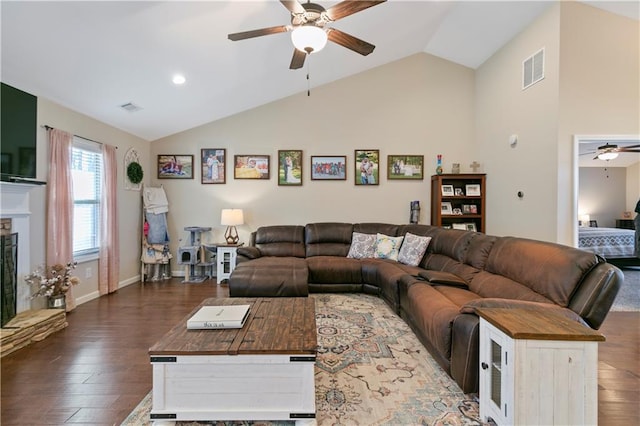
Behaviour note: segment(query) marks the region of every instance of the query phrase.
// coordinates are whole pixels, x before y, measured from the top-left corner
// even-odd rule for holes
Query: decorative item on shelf
[[[237,231],[236,226],[244,224],[243,213],[243,209],[223,209],[221,213],[221,225],[226,225],[227,227],[224,235],[225,239],[228,244],[238,244],[239,238]]]
[[[419,222],[420,210],[420,206],[419,201],[411,201],[410,204],[410,223],[412,224],[416,224]]]
[[[437,156],[437,161],[436,174],[440,175],[443,173],[442,162],[442,156],[443,155],[439,154]]]
[[[460,172],[460,163],[452,163],[452,174],[459,174]]]
[[[79,283],[79,279],[71,274],[71,270],[75,269],[77,262],[70,262],[65,265],[57,264],[50,267],[40,266],[33,272],[25,276],[25,281],[29,284],[38,286],[37,290],[31,297],[32,299],[38,297],[48,297],[48,307],[53,308],[66,309],[65,297],[67,292],[71,286]]]
[[[481,165],[474,160],[469,166],[473,171],[475,173],[477,173]]]

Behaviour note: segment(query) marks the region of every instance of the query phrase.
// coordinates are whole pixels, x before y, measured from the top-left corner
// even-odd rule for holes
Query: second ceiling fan
[[[303,66],[307,55],[322,49],[328,40],[365,56],[369,54],[375,49],[374,45],[350,35],[337,29],[325,26],[330,23],[386,1],[387,0],[370,0],[343,1],[327,9],[315,3],[300,3],[296,0],[279,0],[291,12],[291,25],[283,25],[229,34],[228,38],[233,41],[292,31],[292,40],[295,46],[290,69],[298,69]]]

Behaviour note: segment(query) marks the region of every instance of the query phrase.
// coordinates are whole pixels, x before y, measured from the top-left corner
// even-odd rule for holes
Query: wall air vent
[[[524,90],[543,79],[544,79],[544,48],[537,52],[533,55],[523,61],[523,78],[522,80],[523,84],[522,89]]]
[[[131,102],[130,102],[120,105],[120,107],[128,112],[136,112],[142,110],[142,108],[136,105]]]

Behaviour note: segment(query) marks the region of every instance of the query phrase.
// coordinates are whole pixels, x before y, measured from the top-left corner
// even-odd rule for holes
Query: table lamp
[[[225,239],[228,244],[237,244],[239,240],[236,225],[240,225],[244,224],[243,213],[243,209],[223,209],[221,213],[221,225],[226,225],[227,227],[224,235]]]

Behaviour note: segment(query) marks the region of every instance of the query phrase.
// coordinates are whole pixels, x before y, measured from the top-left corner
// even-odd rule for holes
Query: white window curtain
[[[103,197],[101,205],[101,220],[99,262],[99,294],[102,295],[114,292],[118,289],[119,279],[119,231],[117,209],[117,169],[116,148],[112,146],[104,144],[102,147],[103,159],[103,182],[102,191]]]
[[[49,144],[49,152],[47,190],[47,220],[46,263],[50,265],[60,264],[65,265],[73,260],[73,192],[71,170],[72,134],[57,129],[49,128],[47,132]],[[76,303],[72,285],[66,293],[66,311],[74,310]]]

